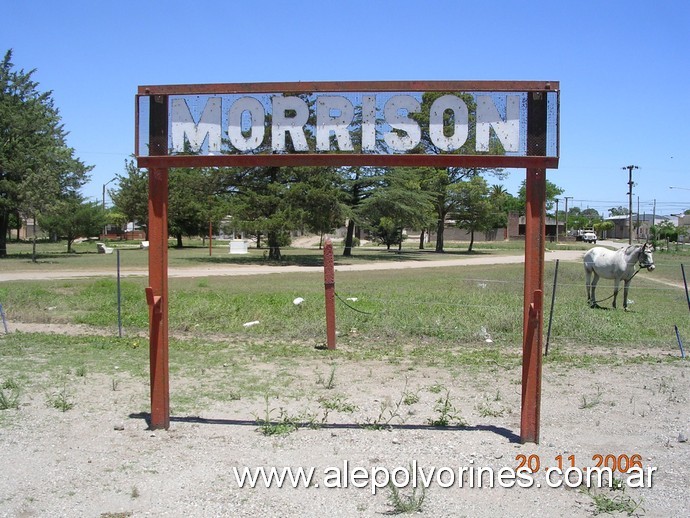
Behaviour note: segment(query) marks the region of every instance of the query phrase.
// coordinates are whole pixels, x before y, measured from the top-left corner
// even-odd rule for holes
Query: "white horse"
[[[614,280],[613,308],[616,308],[616,300],[619,289],[620,281],[624,280],[624,297],[623,308],[627,311],[629,283],[635,274],[635,266],[638,261],[641,268],[647,268],[649,272],[655,269],[652,252],[654,247],[648,242],[643,245],[633,245],[613,251],[603,247],[595,247],[586,252],[583,259],[586,276],[586,284],[588,303],[592,308],[598,307],[595,296],[595,290],[600,277]]]

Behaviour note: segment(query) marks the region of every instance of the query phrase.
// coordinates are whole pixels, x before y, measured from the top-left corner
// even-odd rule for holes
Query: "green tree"
[[[265,235],[269,260],[280,260],[282,256],[281,248],[288,245],[291,239],[290,232],[294,230],[305,229],[322,235],[331,231],[343,223],[347,211],[346,196],[342,188],[342,177],[337,170],[331,168],[297,167],[228,168],[222,171],[222,188],[228,197],[228,213],[232,218],[232,230],[242,230],[257,236],[257,247],[261,247],[261,240]]]
[[[568,212],[568,228],[576,230],[581,229],[594,228],[594,225],[601,221],[601,217],[597,210],[592,208],[588,208],[583,210],[576,206],[570,208]]]
[[[344,202],[348,208],[346,214],[348,221],[344,247],[343,256],[350,257],[352,252],[357,222],[358,207],[364,200],[370,196],[375,189],[380,184],[385,171],[381,169],[372,167],[349,167],[340,169],[342,189],[344,194]]]
[[[93,236],[98,235],[108,220],[106,213],[99,202],[88,202],[80,194],[71,194],[52,205],[51,209],[43,213],[38,219],[39,226],[47,232],[67,241],[67,252],[72,253],[72,245],[75,239],[81,237],[87,238]]]
[[[666,248],[668,249],[669,242],[676,241],[677,243],[678,237],[678,228],[670,221],[664,221],[660,223],[652,226],[652,232],[655,239],[661,239],[666,241]]]
[[[54,105],[51,92],[39,92],[37,83],[32,79],[35,69],[27,72],[22,69],[17,70],[12,62],[12,51],[8,50],[0,64],[0,258],[7,255],[7,234],[11,215],[19,212],[28,216],[36,217],[49,208],[52,203],[67,193],[77,191],[85,182],[90,169],[74,156],[74,150],[66,145],[66,134],[58,110]]]
[[[168,233],[175,237],[177,247],[183,247],[183,237],[204,236],[208,233],[209,223],[216,226],[225,215],[225,206],[222,191],[220,174],[216,169],[202,168],[170,168],[168,174],[169,193],[168,198]],[[125,164],[125,173],[117,175],[118,187],[109,191],[116,211],[125,216],[125,220],[134,222],[144,229],[148,239],[148,171],[136,167],[134,161],[128,159]]]
[[[504,186],[499,184],[500,185],[492,185],[489,187],[488,196],[493,212],[491,216],[492,220],[492,227],[497,228],[506,227],[508,223],[508,213],[514,201],[514,197],[506,190]]]
[[[505,174],[499,169],[489,169],[450,167],[448,168],[426,168],[423,188],[433,193],[436,218],[436,238],[435,251],[440,253],[444,251],[444,237],[445,223],[448,215],[458,208],[459,200],[460,184],[478,175],[494,175],[500,178]],[[422,95],[422,107],[421,112],[409,115],[420,124],[421,132],[420,143],[413,152],[428,154],[439,154],[443,152],[433,143],[429,130],[429,117],[432,104],[440,97],[449,93],[459,96],[468,108],[469,133],[465,142],[461,147],[452,153],[466,155],[476,154],[476,126],[474,122],[476,118],[476,103],[472,95],[465,93],[441,92],[429,92]],[[444,135],[451,135],[454,130],[454,120],[451,111],[447,110],[443,115]],[[504,150],[497,136],[492,133],[489,143],[489,154],[503,154]]]
[[[208,233],[209,223],[217,224],[223,216],[219,207],[221,200],[218,194],[220,190],[221,181],[215,169],[206,168],[174,168],[169,170],[169,193],[168,226],[169,234],[176,238],[176,245],[179,249],[183,246],[182,237],[204,236]]]
[[[291,203],[290,187],[295,181],[293,168],[265,167],[225,170],[224,181],[230,196],[230,212],[235,228],[255,234],[257,238],[257,247],[260,247],[261,236],[267,236],[268,259],[278,261],[282,258],[281,247],[286,246],[290,243],[290,231],[299,227],[302,212]]]
[[[342,177],[335,171],[329,168],[294,168],[295,182],[289,189],[289,201],[302,213],[299,217],[301,223],[311,232],[318,234],[320,238],[319,248],[321,248],[324,234],[331,232],[344,223],[347,207],[344,203],[346,196],[342,189],[341,183]]]
[[[464,229],[470,232],[470,242],[468,248],[468,252],[472,251],[475,232],[489,230],[494,228],[503,221],[497,216],[497,206],[493,204],[489,195],[489,189],[486,182],[483,178],[477,176],[467,181],[461,183],[458,187],[458,195],[459,203],[458,208],[453,215],[456,221],[456,226]]]
[[[433,199],[431,194],[421,189],[419,176],[413,171],[403,168],[389,170],[384,179],[384,185],[380,187],[368,198],[362,202],[358,210],[359,217],[376,236],[389,248],[396,243],[401,251],[403,237],[403,229],[408,228],[419,228],[426,220],[426,215],[433,209]]]
[[[126,222],[133,222],[139,225],[143,229],[148,240],[148,172],[144,169],[137,168],[134,160],[127,160],[125,163],[125,174],[116,174],[118,182],[117,188],[108,190],[117,211],[125,216]]]
[[[614,216],[627,215],[629,214],[629,209],[622,206],[617,206],[619,207],[613,207],[609,209],[608,208],[610,216]]]
[[[23,224],[20,216],[18,210],[9,215],[8,232],[9,233],[9,229],[13,229],[16,230],[17,241],[19,241],[19,234]],[[9,239],[9,234],[7,238]]]
[[[555,203],[555,199],[562,194],[564,190],[548,180],[546,180],[546,198],[545,202],[546,210],[549,211],[553,209]],[[519,190],[516,204],[514,208],[521,214],[525,215],[526,199],[526,180],[522,180]]]
[[[599,236],[600,238],[604,239],[604,233],[614,228],[614,223],[611,221],[600,221],[592,224],[591,226]]]

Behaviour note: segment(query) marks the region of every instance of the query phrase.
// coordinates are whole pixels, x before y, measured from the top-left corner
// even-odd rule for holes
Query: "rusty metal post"
[[[527,169],[526,180],[526,220],[524,284],[523,335],[522,396],[520,439],[522,443],[529,442],[539,443],[542,367],[543,303],[544,281],[546,169]],[[546,138],[546,94],[529,93],[528,104],[528,153],[539,156],[545,154]]]
[[[149,283],[147,290],[147,301],[149,305],[150,333],[151,418],[150,427],[154,429],[169,428],[169,380],[168,339],[168,279],[167,275],[168,261],[167,254],[168,240],[167,217],[168,187],[168,169],[150,169],[149,174]]]
[[[324,246],[324,275],[325,297],[327,348],[330,350],[336,350],[335,300],[335,280],[334,265],[333,246],[331,240],[327,239]]]
[[[170,420],[169,403],[169,360],[168,323],[168,225],[167,218],[168,196],[168,168],[151,168],[149,172],[149,198],[148,202],[149,216],[149,286],[146,290],[147,302],[149,306],[149,315],[150,335],[149,340],[151,395],[151,410],[150,429],[168,429]],[[167,96],[154,96],[151,103],[150,124],[150,153],[156,155],[167,155]]]
[[[527,193],[524,282],[523,350],[522,381],[521,442],[539,442],[542,362],[544,249],[545,233],[544,198],[545,194],[545,170],[528,170],[526,188]]]

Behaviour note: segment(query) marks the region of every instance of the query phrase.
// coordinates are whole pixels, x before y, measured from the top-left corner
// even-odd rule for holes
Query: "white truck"
[[[597,238],[597,237],[596,233],[592,230],[585,230],[582,235],[582,239],[584,242],[589,243],[596,244]]]

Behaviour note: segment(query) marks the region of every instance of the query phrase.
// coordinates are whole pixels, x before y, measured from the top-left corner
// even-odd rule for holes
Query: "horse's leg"
[[[591,307],[594,308],[598,307],[598,305],[596,301],[595,292],[597,284],[599,280],[599,276],[596,271],[593,271],[593,280],[591,284]]]
[[[617,297],[619,290],[620,280],[621,279],[617,278],[614,281],[614,286],[613,301],[612,306],[615,310],[616,306]],[[624,301],[624,305],[625,307],[625,303]]]
[[[592,305],[591,288],[591,282],[592,272],[586,268],[585,267],[586,279],[587,303],[589,307],[590,306]]]
[[[626,279],[624,282],[624,301],[623,308],[624,306],[624,311],[628,311],[628,293],[629,291],[630,279]]]

